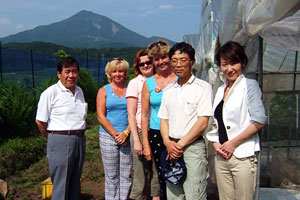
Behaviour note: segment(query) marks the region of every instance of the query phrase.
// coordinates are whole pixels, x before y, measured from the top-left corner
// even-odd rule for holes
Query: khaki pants
[[[221,156],[217,155],[215,161],[215,169],[218,189],[219,195],[220,200],[253,200],[255,188],[257,169],[257,160],[255,156],[239,159],[233,155],[229,160],[223,159]]]
[[[206,186],[207,188],[207,168],[206,147],[203,139],[194,142],[185,148],[183,154],[184,160],[187,170],[187,175],[185,180],[181,184],[175,185],[167,181],[167,200],[207,200]]]
[[[130,138],[131,142],[131,149],[133,157],[133,179],[131,191],[130,196],[131,199],[138,200],[149,199],[149,197],[159,197],[160,195],[160,188],[157,170],[153,158],[151,161],[147,161],[144,157],[144,155],[139,155],[135,152],[134,151],[134,144],[133,137],[131,134]],[[138,128],[138,132],[140,140],[141,142],[142,140],[142,135],[141,130],[142,129]]]

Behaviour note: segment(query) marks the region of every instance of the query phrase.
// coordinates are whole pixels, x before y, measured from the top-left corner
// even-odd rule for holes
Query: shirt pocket
[[[74,106],[73,114],[69,117],[71,117],[74,119],[72,120],[79,121],[84,121],[86,117],[88,108],[88,104],[86,103],[76,103]]]
[[[185,114],[189,115],[196,111],[197,105],[198,104],[194,102],[189,100],[185,100],[184,103],[184,110]]]

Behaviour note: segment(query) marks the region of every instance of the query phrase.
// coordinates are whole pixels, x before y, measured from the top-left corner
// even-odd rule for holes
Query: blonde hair
[[[160,39],[150,43],[147,48],[147,53],[149,58],[152,59],[155,57],[159,56],[168,55],[168,54],[170,50],[170,46],[167,41],[163,39]]]
[[[109,83],[111,83],[112,80],[110,74],[112,73],[110,72],[119,68],[125,71],[126,75],[125,74],[125,79],[127,78],[128,74],[129,67],[129,63],[124,59],[120,58],[114,58],[112,59],[106,64],[105,71],[107,78]]]

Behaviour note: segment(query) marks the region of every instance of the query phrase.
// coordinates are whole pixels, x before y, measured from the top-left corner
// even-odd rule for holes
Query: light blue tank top
[[[104,86],[106,93],[106,117],[112,125],[116,130],[118,132],[124,131],[127,127],[128,125],[128,121],[127,108],[126,95],[122,98],[118,97],[114,92],[110,84],[108,84]],[[100,127],[100,131],[103,132],[107,132],[101,125]]]
[[[160,108],[163,92],[163,90],[159,91],[161,92],[156,92],[155,90],[156,84],[155,80],[153,76],[152,76],[148,78],[147,77],[146,81],[150,96],[150,106],[151,110],[150,123],[150,127],[151,129],[160,130],[160,118],[157,117],[158,112]]]

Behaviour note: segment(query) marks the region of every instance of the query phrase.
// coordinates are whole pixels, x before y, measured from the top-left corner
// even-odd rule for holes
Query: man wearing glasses
[[[186,200],[206,199],[207,175],[207,168],[206,149],[202,134],[208,124],[209,117],[212,116],[212,90],[211,85],[206,82],[195,77],[192,73],[192,67],[195,62],[195,51],[192,46],[184,42],[174,44],[169,53],[169,55],[174,72],[178,77],[177,81],[165,88],[160,109],[158,115],[161,119],[161,132],[163,140],[168,152],[167,159],[174,161],[178,160],[182,155],[187,169],[187,177],[177,185],[167,182],[167,199],[188,199]]]

